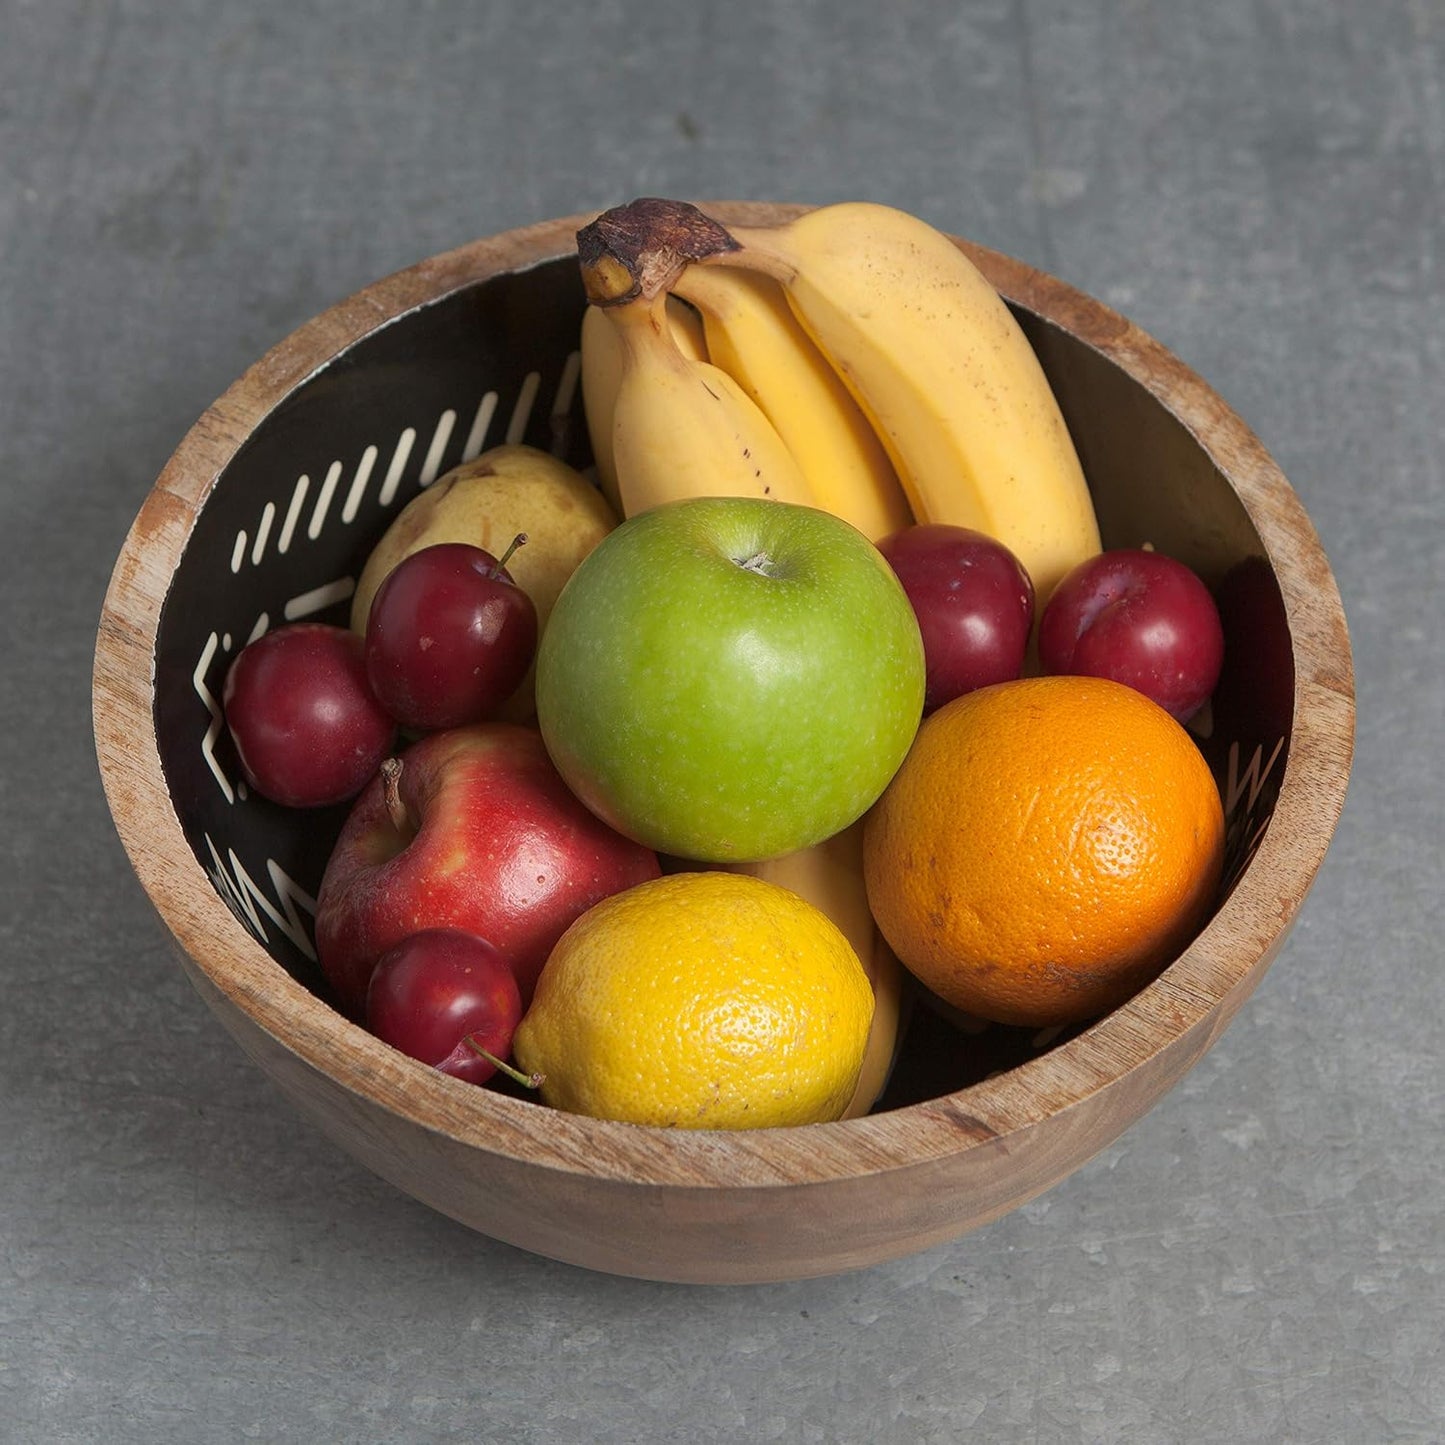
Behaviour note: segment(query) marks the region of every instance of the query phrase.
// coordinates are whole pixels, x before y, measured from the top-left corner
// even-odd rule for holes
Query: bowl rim
[[[98,760],[113,821],[135,872],[179,949],[214,988],[287,1052],[390,1113],[470,1147],[549,1170],[628,1183],[705,1189],[766,1188],[854,1179],[952,1156],[1016,1135],[1119,1086],[1187,1039],[1187,1068],[1218,1036],[1272,961],[1316,876],[1342,809],[1354,747],[1354,679],[1344,609],[1317,534],[1297,496],[1253,432],[1211,387],[1151,337],[1109,307],[1051,275],[974,242],[953,238],[1005,297],[1073,335],[1144,385],[1192,434],[1236,491],[1265,548],[1283,597],[1295,667],[1292,731],[1272,823],[1221,909],[1179,958],[1134,997],[1078,1035],[1005,1073],[932,1100],[837,1123],[745,1131],[668,1130],[585,1118],[456,1081],[395,1052],[290,977],[233,915],[190,848],[166,789],[152,711],[155,643],[168,586],[210,489],[261,419],[340,352],[405,315],[500,272],[524,270],[573,254],[575,232],[596,214],[589,211],[483,237],[378,280],[301,325],[244,372],[189,430],[153,485],[123,542],[103,603],[95,651],[91,712]],[[726,224],[772,225],[811,207],[754,201],[701,201]],[[1115,1135],[1135,1117],[1125,1109]]]

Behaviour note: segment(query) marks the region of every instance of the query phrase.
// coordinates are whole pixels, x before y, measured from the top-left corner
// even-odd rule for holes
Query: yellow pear
[[[528,537],[507,562],[507,571],[532,600],[537,613],[540,638],[562,586],[581,561],[618,522],[615,512],[594,486],[575,469],[547,453],[526,445],[501,445],[443,475],[412,499],[398,514],[366,560],[352,599],[351,627],[363,634],[373,597],[388,573],[404,558],[425,547],[444,542],[467,542],[500,557],[519,532]],[[533,676],[531,669],[500,715],[510,720],[525,721],[534,717]]]

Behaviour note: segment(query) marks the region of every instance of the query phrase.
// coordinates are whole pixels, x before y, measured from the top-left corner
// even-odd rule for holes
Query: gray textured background
[[[0,790],[0,1440],[29,1441],[1110,1441],[1437,1441],[1445,1437],[1445,1180],[1438,927],[1442,691],[1440,390],[1445,358],[1445,10],[1439,0],[1036,0],[884,4],[558,5],[0,0],[0,614],[5,630]],[[87,703],[94,628],[111,563],[151,481],[194,418],[250,361],[311,315],[376,277],[478,235],[642,193],[811,200],[879,198],[1047,268],[1121,309],[1210,380],[1262,436],[1303,498],[1338,572],[1357,650],[1361,726],[1352,791],[1332,852],[1286,950],[1224,1040],[1149,1117],[1052,1193],[986,1229],[907,1261],[821,1282],[721,1291],[590,1276],[473,1236],[379,1183],[303,1126],[212,1021],[172,960],[111,828],[93,759]]]

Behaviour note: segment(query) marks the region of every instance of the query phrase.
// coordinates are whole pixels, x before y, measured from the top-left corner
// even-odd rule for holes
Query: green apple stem
[[[545,1075],[538,1073],[526,1074],[493,1054],[479,1044],[474,1036],[468,1035],[462,1040],[474,1053],[490,1063],[496,1068],[522,1086],[531,1089],[538,1089],[545,1080]]]
[[[526,533],[518,533],[513,539],[505,551],[496,561],[493,567],[487,575],[494,580],[504,568],[516,550],[527,542],[528,538]]]
[[[392,824],[401,833],[409,835],[412,829],[405,805],[401,798],[399,786],[403,768],[402,759],[391,757],[383,761],[380,768],[383,785],[385,805]]]

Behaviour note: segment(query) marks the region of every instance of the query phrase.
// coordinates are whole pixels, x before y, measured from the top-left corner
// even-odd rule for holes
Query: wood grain
[[[1198,1060],[1229,1023],[1278,952],[1315,877],[1344,801],[1354,735],[1353,677],[1343,609],[1325,557],[1301,504],[1256,437],[1206,384],[1135,326],[1087,296],[1008,257],[960,242],[1002,292],[1050,326],[1078,337],[1145,386],[1226,479],[1260,537],[1284,598],[1295,670],[1293,733],[1275,812],[1252,863],[1197,941],[1151,986],[1081,1035],[998,1077],[931,1101],[839,1124],[727,1134],[658,1131],[577,1118],[454,1081],[399,1055],[342,1018],[285,972],[233,917],[188,845],[164,780],[152,708],[156,631],[171,577],[216,479],[259,422],[330,360],[392,318],[503,270],[522,270],[572,251],[579,215],[476,242],[385,279],[306,324],[244,374],[190,431],[146,499],[119,556],[101,614],[94,665],[93,716],[98,758],[115,825],[194,985],[221,1022],[307,1119],[396,1186],[478,1230],[536,1252],[602,1270],[669,1280],[731,1282],[784,1279],[857,1268],[942,1241],[995,1218],[1056,1183],[1118,1136]],[[802,208],[704,201],[724,222],[766,224]]]

